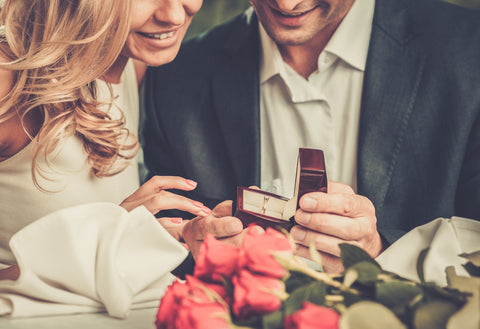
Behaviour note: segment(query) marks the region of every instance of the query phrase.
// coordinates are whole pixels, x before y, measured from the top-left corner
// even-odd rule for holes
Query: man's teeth
[[[160,40],[168,38],[173,36],[174,35],[174,31],[170,32],[157,34],[153,34],[145,33],[146,34],[143,34],[149,38],[156,39],[160,39]]]
[[[305,14],[305,12],[295,13],[289,13],[281,12],[282,15],[290,17],[295,17],[300,16],[304,14]]]

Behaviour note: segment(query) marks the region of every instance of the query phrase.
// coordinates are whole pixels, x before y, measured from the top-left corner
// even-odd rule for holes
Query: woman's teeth
[[[170,32],[157,34],[143,33],[141,34],[149,38],[162,40],[173,36],[174,35],[174,31],[172,31]]]

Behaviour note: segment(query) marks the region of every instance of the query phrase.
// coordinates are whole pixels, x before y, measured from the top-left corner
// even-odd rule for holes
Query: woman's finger
[[[196,216],[204,217],[209,215],[211,212],[211,210],[200,202],[192,200],[186,197],[178,195],[168,191],[162,190],[143,202],[142,205],[146,207],[149,211],[155,214],[162,210],[177,209],[183,211],[188,212]]]
[[[187,179],[177,176],[154,176],[146,182],[129,197],[139,200],[147,198],[152,195],[166,189],[176,189],[188,191],[195,189],[197,185],[195,181]]]
[[[179,217],[163,217],[157,219],[160,224],[173,236],[176,240],[181,241],[183,240],[183,228],[187,221]]]

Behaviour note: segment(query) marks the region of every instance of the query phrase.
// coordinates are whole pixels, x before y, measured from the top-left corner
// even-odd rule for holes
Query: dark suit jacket
[[[439,217],[463,216],[480,220],[480,17],[478,12],[473,12],[438,1],[422,0],[376,0],[375,12],[364,83],[361,112],[358,157],[358,193],[369,198],[375,206],[379,230],[391,243],[408,230]],[[149,69],[146,78],[145,160],[151,174],[178,175],[198,181],[198,188],[188,196],[212,206],[223,200],[235,198],[235,186],[260,185],[259,78],[259,42],[257,18],[250,10],[242,15],[198,38],[186,42],[174,62],[168,65]]]

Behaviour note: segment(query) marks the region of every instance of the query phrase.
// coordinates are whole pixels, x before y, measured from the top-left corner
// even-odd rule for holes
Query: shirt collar
[[[259,23],[259,28],[261,43],[262,51],[261,55],[260,72],[260,83],[263,83],[267,81],[272,77],[278,74],[284,70],[283,60],[277,46],[274,41],[270,38],[260,22]]]
[[[326,46],[324,51],[335,55],[353,67],[361,71],[365,70],[371,33],[374,10],[375,0],[356,0],[352,7],[343,20]]]
[[[334,55],[338,57],[356,69],[363,71],[365,70],[373,18],[375,0],[357,0],[345,17],[326,46],[324,51]],[[260,82],[264,83],[272,77],[285,71],[283,60],[276,44],[268,35],[260,22],[259,27],[262,51],[260,71]]]

